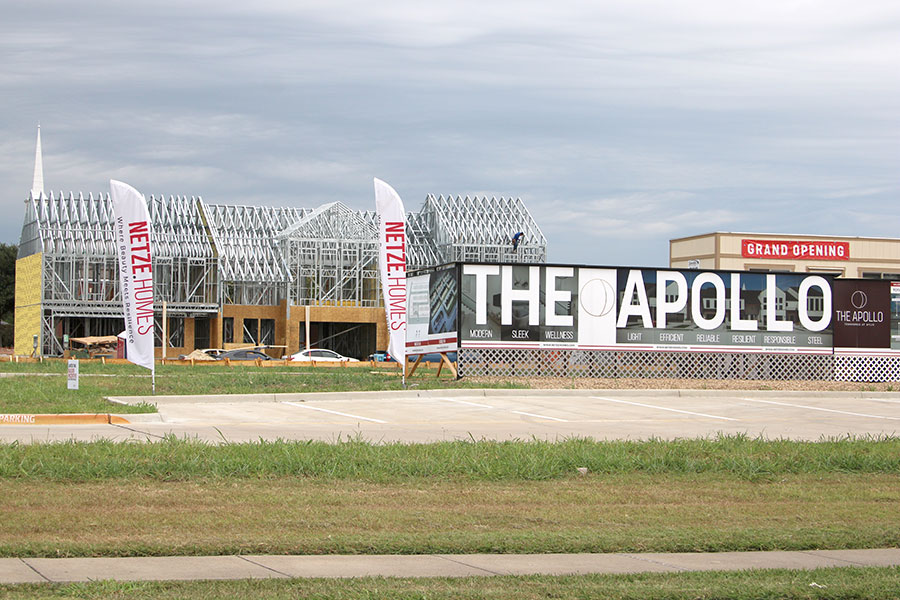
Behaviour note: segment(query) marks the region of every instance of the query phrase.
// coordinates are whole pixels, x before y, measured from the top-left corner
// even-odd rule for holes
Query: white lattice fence
[[[884,382],[900,380],[900,357],[889,356],[846,355],[840,354],[833,356],[834,362],[834,380],[839,381]]]
[[[577,377],[622,378],[748,379],[753,380],[828,380],[872,382],[900,380],[900,357],[848,355],[680,352],[561,350],[489,349],[463,348],[459,353],[459,375],[464,376]]]

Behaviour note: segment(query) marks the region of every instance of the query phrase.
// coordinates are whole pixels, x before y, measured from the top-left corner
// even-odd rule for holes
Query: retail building
[[[789,272],[831,274],[837,277],[875,279],[900,280],[900,239],[821,235],[715,232],[670,240],[669,267],[684,269],[718,269],[763,272]]]

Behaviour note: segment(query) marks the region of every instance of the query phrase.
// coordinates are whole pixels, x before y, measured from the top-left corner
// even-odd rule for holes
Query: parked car
[[[323,349],[311,349],[307,350],[303,350],[289,357],[291,361],[305,361],[328,362],[359,362],[357,359],[343,356],[338,353],[331,350]]]
[[[272,360],[272,358],[266,354],[260,351],[251,349],[237,349],[224,352],[217,357],[217,360],[221,360],[228,359],[232,361],[254,361],[258,359],[265,361]]]

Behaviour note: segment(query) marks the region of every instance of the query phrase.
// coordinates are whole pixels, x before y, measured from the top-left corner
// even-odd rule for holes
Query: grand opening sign
[[[777,240],[764,240],[742,239],[741,244],[743,258],[797,260],[828,260],[832,261],[849,260],[849,242],[815,240],[817,241]]]

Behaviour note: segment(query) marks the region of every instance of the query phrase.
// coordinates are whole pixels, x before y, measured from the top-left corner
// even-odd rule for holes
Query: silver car
[[[290,361],[301,361],[308,362],[312,361],[319,362],[359,362],[357,359],[343,356],[331,350],[323,349],[311,349],[303,350],[290,356]]]

